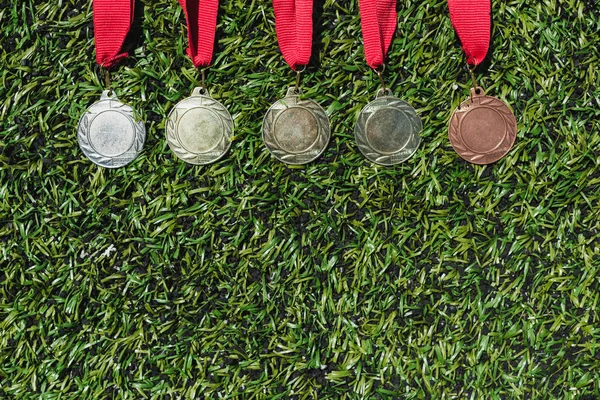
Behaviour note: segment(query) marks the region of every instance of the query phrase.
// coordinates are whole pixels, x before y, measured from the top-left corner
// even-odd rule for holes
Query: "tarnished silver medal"
[[[143,122],[137,120],[131,107],[122,103],[111,90],[105,90],[102,94],[100,100],[90,106],[80,119],[78,126],[78,139],[79,145],[84,154],[94,163],[100,166],[108,168],[117,168],[127,165],[137,157],[142,150],[146,136],[146,130]]]
[[[168,117],[166,128],[167,141],[171,149],[179,158],[188,163],[198,165],[210,164],[222,158],[230,148],[234,127],[234,122],[230,114],[222,104],[212,98],[204,88],[199,87],[194,89],[191,96],[179,102],[171,111]]]
[[[393,96],[390,90],[386,88],[379,90],[376,99],[363,108],[358,118],[355,128],[355,136],[359,150],[368,160],[381,165],[388,166],[402,163],[411,157],[416,151],[420,143],[420,133],[422,129],[422,123],[415,110],[407,103]]]
[[[300,98],[302,91],[295,86],[288,89],[286,97],[274,103],[267,112],[264,118],[262,127],[263,139],[268,150],[277,159],[285,163],[299,165],[311,162],[318,158],[326,149],[330,139],[330,124],[326,113],[322,107],[312,100]]]

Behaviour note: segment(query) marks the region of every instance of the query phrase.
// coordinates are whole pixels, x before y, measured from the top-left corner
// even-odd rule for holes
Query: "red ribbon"
[[[134,0],[93,0],[93,9],[94,33],[96,49],[96,59],[98,64],[104,68],[108,69],[114,66],[118,62],[128,56],[122,49],[126,37],[130,31],[134,16]]]
[[[285,60],[295,72],[299,66],[304,66],[308,64],[310,60],[312,49],[313,23],[312,19],[313,5],[313,0],[273,0],[273,4],[275,16],[275,23],[279,46]]]
[[[178,0],[185,14],[188,30],[188,45],[187,53],[196,67],[205,67],[210,65],[212,61],[213,55],[219,0]]]
[[[396,0],[360,0],[359,4],[364,45],[365,56],[368,64],[372,69],[377,69],[383,65],[395,31],[397,22],[396,4]]]
[[[462,44],[463,50],[467,58],[467,63],[474,66],[480,64],[486,57],[489,47],[491,31],[491,0],[448,0],[451,22]]]

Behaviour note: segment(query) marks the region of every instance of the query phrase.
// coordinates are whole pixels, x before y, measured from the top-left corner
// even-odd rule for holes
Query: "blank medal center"
[[[294,154],[301,153],[310,149],[317,139],[318,135],[318,127],[317,120],[311,112],[301,107],[291,107],[280,112],[276,119],[274,126],[274,132],[275,138],[279,145],[286,151]]]
[[[120,112],[108,110],[100,113],[93,119],[89,131],[89,139],[92,146],[100,155],[107,157],[113,157],[118,156],[128,151],[133,145],[135,138],[135,130],[131,120]]]
[[[403,149],[407,144],[412,134],[412,126],[410,121],[404,113],[394,108],[388,107],[378,110],[369,117],[365,126],[367,140],[373,149],[382,154],[393,154]]]
[[[473,151],[479,153],[487,153],[497,148],[502,142],[506,133],[506,125],[504,119],[496,110],[486,107],[476,107],[469,111],[464,117],[462,121],[460,130],[463,141]]]
[[[222,138],[222,128],[220,119],[212,110],[199,107],[188,110],[180,119],[177,132],[181,145],[188,151],[194,153],[203,153],[213,149],[219,144]]]

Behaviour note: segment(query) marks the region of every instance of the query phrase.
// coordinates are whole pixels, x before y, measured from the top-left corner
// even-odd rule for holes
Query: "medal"
[[[110,76],[108,70],[113,67],[121,60],[127,57],[127,53],[122,51],[122,44],[130,29],[133,17],[133,3],[129,0],[95,0],[93,4],[94,22],[94,32],[96,47],[96,61],[105,71],[105,84],[107,88],[102,94],[99,100],[89,107],[79,120],[77,134],[79,145],[82,151],[93,163],[106,168],[117,168],[127,165],[137,157],[142,150],[146,135],[144,123],[137,120],[133,109],[119,101],[114,92],[108,88],[110,84]]]
[[[293,87],[288,90],[286,97],[273,104],[268,111],[263,120],[263,139],[268,149],[275,158],[288,164],[306,164],[318,158],[326,148],[330,137],[330,129],[328,117],[323,109],[314,100],[300,100],[301,91]]]
[[[202,70],[202,86],[194,89],[191,96],[179,102],[170,112],[166,124],[166,131],[167,143],[176,156],[189,164],[203,165],[212,163],[222,158],[230,148],[233,134],[234,122],[226,108],[219,102],[210,96],[204,84],[204,70]],[[189,46],[187,52],[195,67],[208,67],[212,61],[219,0],[179,0],[187,20]]]
[[[263,120],[262,130],[264,142],[269,152],[278,160],[288,164],[305,164],[315,160],[324,152],[330,139],[330,124],[326,113],[317,103],[309,99],[303,99],[300,87],[300,75],[310,60],[312,45],[312,22],[313,0],[273,0],[276,28],[279,45],[285,60],[296,73],[296,85],[288,89],[286,97],[274,103],[267,112]]]
[[[416,151],[420,143],[420,133],[422,129],[422,123],[415,110],[407,103],[391,95],[391,91],[383,89],[379,91],[376,99],[362,109],[355,126],[355,136],[359,150],[369,160],[378,164],[388,166],[402,163],[411,157]]]
[[[181,159],[191,164],[201,165],[209,164],[218,160],[226,154],[230,147],[234,124],[231,116],[223,105],[209,96],[202,88],[195,88],[191,96],[179,102],[170,112],[167,123],[167,141],[172,151]]]
[[[387,89],[382,75],[385,69],[384,61],[390,46],[396,27],[396,0],[360,0],[359,4],[361,17],[361,24],[363,35],[365,56],[368,64],[378,75],[382,86],[375,99],[364,107],[359,115],[354,132],[358,148],[367,159],[378,164],[388,166],[402,163],[411,157],[417,150],[421,140],[422,123],[414,108],[407,103],[393,96],[391,90]]]
[[[137,157],[143,148],[146,132],[143,123],[135,120],[132,108],[124,104],[109,90],[105,90],[99,101],[90,106],[81,118],[78,127],[78,139],[81,150],[91,161],[100,166],[108,168],[115,168],[127,165]]]
[[[515,117],[509,107],[499,99],[485,95],[482,87],[474,87],[470,98],[462,103],[454,112],[451,118],[449,126],[449,137],[454,150],[464,159],[472,163],[484,165],[493,163],[499,160],[507,154],[515,143],[517,131],[517,123]]]
[[[491,5],[490,0],[483,0],[477,3],[467,0],[448,0],[452,24],[459,37],[467,59],[467,63],[473,86],[470,97],[455,109],[449,123],[449,138],[452,146],[458,155],[470,163],[483,165],[493,163],[504,157],[512,148],[516,139],[517,131],[517,124],[515,116],[507,104],[497,98],[485,95],[484,89],[477,84],[473,70],[480,63],[484,60],[488,52],[491,32]]]

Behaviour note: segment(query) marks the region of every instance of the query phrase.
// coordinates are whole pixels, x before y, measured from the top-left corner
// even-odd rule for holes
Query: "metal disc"
[[[137,157],[142,150],[145,141],[146,133],[143,121],[136,121],[133,110],[130,106],[123,104],[112,91],[107,90],[102,93],[100,100],[90,106],[82,116],[78,125],[78,140],[81,150],[91,161],[100,166],[108,168],[117,168],[127,165]]]
[[[369,160],[378,164],[388,166],[398,164],[407,160],[416,152],[421,140],[419,135],[422,130],[422,123],[415,110],[407,103],[392,96],[389,90],[385,92],[380,91],[376,99],[363,108],[358,118],[355,128],[355,136],[359,150]]]
[[[166,128],[167,141],[171,149],[179,158],[188,163],[198,165],[210,164],[222,158],[230,148],[233,134],[234,122],[226,108],[219,102],[215,100],[202,88],[195,88],[191,96],[179,102],[171,111],[168,117]]]
[[[454,112],[451,118],[449,126],[449,138],[453,148],[462,158],[469,162],[482,165],[494,163],[506,155],[512,148],[516,139],[517,131],[517,121],[509,107],[502,101],[494,97],[486,96],[482,88],[473,88],[471,98],[462,103]]]
[[[298,96],[302,93],[293,86],[288,91],[286,97],[273,104],[267,112],[263,121],[263,139],[268,150],[277,159],[285,163],[298,165],[308,163],[318,158],[325,150],[330,139],[330,126],[328,118],[322,107],[312,100],[301,100]]]

